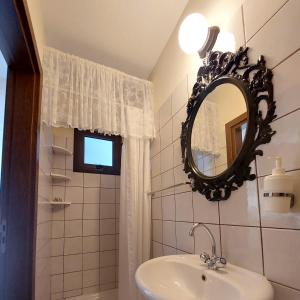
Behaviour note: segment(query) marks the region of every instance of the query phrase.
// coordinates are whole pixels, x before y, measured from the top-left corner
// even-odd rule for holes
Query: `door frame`
[[[25,0],[0,0],[0,47],[8,66],[5,115],[4,125],[1,190],[0,206],[1,216],[6,222],[6,251],[0,255],[0,299],[7,300],[34,300],[35,243],[36,231],[37,201],[38,158],[41,82],[41,66]]]

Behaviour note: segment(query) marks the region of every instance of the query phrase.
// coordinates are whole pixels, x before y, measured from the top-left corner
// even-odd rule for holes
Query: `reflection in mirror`
[[[192,130],[191,141],[191,145],[193,160],[199,172],[210,177],[219,175],[232,165],[241,150],[245,136],[247,127],[247,106],[243,95],[239,88],[235,85],[230,83],[226,83],[218,86],[210,93],[204,99],[196,115]]]

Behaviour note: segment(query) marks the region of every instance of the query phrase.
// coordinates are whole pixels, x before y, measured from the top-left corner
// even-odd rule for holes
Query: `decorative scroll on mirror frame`
[[[260,56],[256,64],[249,64],[248,53],[248,47],[242,47],[235,53],[228,52],[224,53],[218,51],[210,52],[204,60],[204,65],[200,67],[197,76],[197,81],[193,88],[192,94],[188,101],[187,108],[187,116],[186,121],[182,123],[181,143],[182,157],[184,165],[184,169],[191,181],[193,191],[198,191],[211,201],[217,201],[229,199],[231,192],[241,187],[246,180],[254,180],[256,177],[250,165],[257,155],[262,156],[263,152],[259,146],[270,142],[272,137],[275,133],[269,124],[276,118],[275,111],[276,106],[273,98],[272,71],[267,69],[265,60],[263,56]],[[229,83],[235,85],[241,92],[244,97],[246,103],[248,118],[248,122],[247,129],[242,147],[234,162],[225,170],[221,174],[214,176],[208,176],[199,171],[193,159],[191,145],[191,138],[194,120],[201,105],[206,96],[210,93],[218,86],[225,83]],[[266,109],[261,109],[263,102]],[[226,99],[226,100],[230,106],[230,99]]]

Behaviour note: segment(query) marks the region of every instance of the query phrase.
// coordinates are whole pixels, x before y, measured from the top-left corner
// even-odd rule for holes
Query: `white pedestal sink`
[[[265,277],[257,273],[229,264],[223,269],[216,271],[212,270],[208,270],[206,265],[200,260],[199,255],[176,255],[161,257],[147,261],[140,266],[136,272],[135,278],[138,287],[147,300],[273,300],[273,290],[271,285]]]

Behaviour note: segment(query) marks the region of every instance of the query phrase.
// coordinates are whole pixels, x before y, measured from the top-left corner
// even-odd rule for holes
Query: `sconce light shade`
[[[180,27],[178,37],[180,46],[183,51],[188,54],[196,53],[202,48],[205,43],[207,39],[208,33],[208,25],[204,16],[198,13],[193,13],[186,17],[183,21]]]

